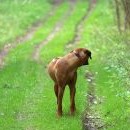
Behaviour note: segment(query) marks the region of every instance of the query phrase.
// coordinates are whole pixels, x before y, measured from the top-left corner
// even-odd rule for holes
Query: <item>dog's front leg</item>
[[[65,87],[63,86],[58,86],[58,110],[57,114],[58,116],[62,116],[62,100],[64,92]]]

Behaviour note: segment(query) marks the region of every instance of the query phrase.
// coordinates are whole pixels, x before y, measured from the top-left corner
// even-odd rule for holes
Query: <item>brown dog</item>
[[[62,101],[64,90],[66,85],[68,85],[70,89],[70,111],[73,115],[76,108],[75,107],[75,94],[76,90],[75,86],[77,78],[77,68],[84,65],[88,65],[89,64],[88,61],[89,57],[91,60],[91,52],[87,49],[83,48],[79,48],[72,51],[68,54],[63,57],[60,57],[52,60],[48,66],[48,71],[50,76],[54,82],[54,88],[55,94],[57,98],[58,110],[57,112],[58,116],[62,116]]]

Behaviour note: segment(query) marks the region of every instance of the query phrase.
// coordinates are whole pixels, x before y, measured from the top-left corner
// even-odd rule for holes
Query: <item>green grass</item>
[[[63,27],[62,30],[59,31],[55,38],[46,45],[41,51],[41,57],[40,57],[43,61],[48,63],[49,61],[55,57],[60,56],[58,55],[62,55],[68,52],[68,51],[72,51],[70,49],[66,49],[65,51],[66,44],[68,44],[73,38],[75,34],[75,29],[76,25],[85,14],[87,9],[86,10],[86,5],[83,3],[78,3],[77,7],[73,12],[73,13],[69,19],[65,22]],[[53,49],[53,53],[52,51]],[[45,57],[47,58],[44,58]]]
[[[85,95],[87,87],[85,80],[83,77],[83,71],[79,69],[79,73],[82,73],[78,79],[76,101],[77,109],[77,113],[73,118],[69,114],[69,92],[67,87],[66,90],[63,103],[64,114],[63,118],[59,119],[56,116],[56,100],[53,89],[53,82],[50,82],[50,79],[46,71],[45,67],[55,54],[55,56],[64,55],[64,50],[65,44],[70,40],[71,40],[74,34],[74,29],[75,25],[85,13],[86,9],[86,5],[83,3],[77,3],[77,8],[72,13],[68,20],[64,24],[62,29],[56,36],[48,45],[44,47],[46,50],[43,49],[41,53],[41,58],[45,64],[39,64],[31,60],[31,55],[34,49],[35,45],[41,43],[47,36],[52,30],[54,26],[64,13],[68,7],[68,4],[65,3],[59,7],[55,13],[55,15],[48,20],[34,35],[32,39],[24,44],[20,45],[11,51],[6,60],[6,64],[7,64],[3,70],[1,70],[1,77],[0,81],[1,91],[1,96],[2,102],[0,102],[1,107],[0,110],[1,113],[0,126],[1,129],[14,129],[18,130],[25,129],[46,129],[50,130],[55,129],[53,130],[62,129],[73,129],[78,130],[82,128],[81,120],[81,116],[85,106],[85,99],[86,99]],[[56,44],[54,43],[58,43],[58,49],[56,49]],[[63,33],[65,31],[70,30],[69,32]],[[53,51],[48,51],[53,49]],[[80,98],[77,97],[84,97]],[[59,34],[62,33],[62,35]]]
[[[1,93],[0,95],[1,99],[0,106],[1,106],[0,111],[1,114],[0,119],[0,129],[18,129],[17,127],[15,128],[15,125],[17,125],[18,114],[22,104],[23,104],[26,97],[29,92],[30,94],[31,89],[36,85],[38,81],[36,80],[38,76],[36,75],[38,74],[35,70],[39,68],[40,67],[36,66],[36,63],[34,67],[34,63],[30,62],[22,61],[24,62],[15,63],[10,65],[1,71],[0,89]]]
[[[130,113],[130,107],[129,100],[130,102],[130,97],[129,84],[130,86],[129,77],[129,68],[128,68],[130,60],[129,49],[128,45],[125,43],[129,41],[129,38],[127,34],[120,35],[118,32],[116,24],[114,22],[114,18],[113,14],[114,10],[110,8],[110,5],[108,1],[102,1],[100,0],[95,10],[88,20],[84,23],[85,28],[83,33],[82,36],[82,40],[80,46],[84,45],[92,50],[92,55],[93,59],[91,64],[90,65],[90,71],[95,74],[95,84],[96,82],[95,90],[95,94],[97,97],[97,104],[93,105],[90,109],[93,113],[98,113],[101,117],[101,119],[104,123],[104,129],[109,130],[127,130],[130,126],[130,121],[129,117]]]
[[[82,129],[82,116],[85,109],[88,89],[88,84],[85,78],[85,71],[88,70],[95,74],[95,81],[96,85],[95,90],[95,94],[97,98],[97,104],[95,104],[89,109],[94,113],[100,114],[101,119],[105,124],[104,129],[109,130],[128,130],[130,122],[129,117],[130,112],[129,107],[130,107],[129,84],[128,70],[129,60],[129,51],[128,46],[124,43],[127,43],[129,39],[127,34],[120,36],[117,30],[117,28],[113,20],[113,14],[114,10],[110,8],[109,2],[106,0],[100,0],[96,8],[90,17],[84,23],[83,31],[81,35],[81,40],[79,44],[74,47],[86,47],[91,50],[93,59],[88,67],[83,67],[78,70],[78,76],[76,98],[76,103],[77,109],[76,113],[73,117],[69,115],[69,90],[67,86],[66,89],[63,101],[63,118],[57,118],[56,113],[56,98],[53,89],[53,83],[47,73],[46,67],[49,61],[55,57],[64,55],[71,50],[69,49],[65,49],[67,43],[73,38],[75,34],[74,30],[77,23],[85,13],[88,5],[86,2],[79,2],[74,6],[77,7],[73,10],[72,15],[67,18],[62,28],[48,44],[44,46],[40,53],[40,62],[33,61],[32,56],[35,46],[41,43],[49,34],[53,29],[56,24],[66,12],[69,7],[69,3],[66,2],[62,4],[54,11],[54,15],[47,19],[47,20],[35,33],[32,39],[29,40],[13,49],[6,58],[6,66],[0,70],[0,130],[34,130],[32,129],[41,130],[78,130]],[[33,1],[31,4],[23,5],[22,2],[18,7],[17,3],[12,3],[13,8],[15,5],[16,11],[11,13],[18,16],[21,14],[20,6],[24,7],[21,18],[27,19],[34,16],[36,12],[40,12],[38,20],[40,19],[42,10],[44,13],[51,8],[45,1],[39,1],[37,3]],[[9,1],[5,1],[9,4],[0,5],[0,9],[5,10],[5,12],[10,12],[11,9],[6,9],[10,3]],[[24,27],[24,31],[31,24],[35,18],[31,22],[27,22],[27,24],[19,23]],[[25,17],[25,11],[32,9],[32,15]],[[46,7],[45,10],[42,9],[44,5],[41,5],[41,2],[45,2]],[[7,41],[9,39],[8,35],[3,35]],[[2,29],[8,32],[5,24]],[[12,25],[12,29],[14,29],[16,25]],[[8,13],[6,15],[1,17],[8,17]],[[0,42],[4,45],[4,40]],[[16,33],[16,35],[20,35],[20,33]]]
[[[39,20],[44,18],[45,14],[51,9],[51,5],[47,2],[44,0],[41,1],[39,0],[36,2],[33,0],[30,2],[18,1],[14,1],[4,0],[6,1],[1,1],[0,8],[0,37],[1,35],[0,42],[0,50],[3,46],[3,45],[7,43],[8,42],[12,42],[17,37],[24,34],[26,32],[27,28],[30,28],[32,24]]]
[[[58,20],[59,21],[60,21],[62,17],[62,15],[64,15],[66,11],[64,11],[68,9],[68,3],[63,3],[65,4],[62,4],[58,7],[56,9],[53,16],[48,18],[48,20],[35,32],[33,38],[28,41],[27,41],[24,43],[11,50],[11,51],[7,58],[5,59],[7,63],[10,62],[16,62],[20,60],[20,61],[24,59],[28,59],[33,58],[30,56],[32,56],[34,49],[37,44],[39,44],[45,40],[47,36],[51,33],[55,26]]]

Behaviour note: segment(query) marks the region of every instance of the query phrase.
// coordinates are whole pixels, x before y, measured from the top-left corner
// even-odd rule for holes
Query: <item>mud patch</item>
[[[83,120],[85,120],[83,128],[83,130],[98,130],[104,128],[104,124],[100,122],[102,121],[99,120],[101,120],[100,116],[98,114],[94,114],[89,112],[85,115],[85,119]]]
[[[94,74],[90,73],[92,72],[87,71],[85,77],[86,75],[87,82],[88,80],[89,89],[87,95],[87,110],[86,108],[85,113],[83,119],[83,130],[97,130],[95,126],[95,116],[92,115],[94,114],[92,114],[90,109],[91,105],[93,105],[96,100],[96,97],[94,95],[94,88],[95,86],[94,79],[95,81]]]
[[[86,74],[86,78],[88,82],[88,86],[87,101],[87,107],[84,113],[83,118],[83,130],[98,130],[104,128],[105,125],[100,116],[100,114],[93,110],[93,105],[97,105],[101,103],[102,103],[102,99],[96,96],[95,93],[96,84],[95,81],[95,77],[96,73],[93,73],[89,71],[87,71]]]

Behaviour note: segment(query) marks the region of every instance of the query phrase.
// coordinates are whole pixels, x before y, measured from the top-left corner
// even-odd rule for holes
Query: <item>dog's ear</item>
[[[91,55],[91,51],[87,50],[86,49],[85,54],[87,54],[90,59],[92,59]]]
[[[88,51],[87,53],[90,59],[92,59],[91,55],[91,51]]]

